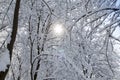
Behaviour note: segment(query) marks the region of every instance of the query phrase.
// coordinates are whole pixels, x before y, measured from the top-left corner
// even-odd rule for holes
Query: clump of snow
[[[4,50],[0,50],[0,71],[5,71],[7,69],[7,65],[10,64],[9,53],[7,49],[2,49]]]

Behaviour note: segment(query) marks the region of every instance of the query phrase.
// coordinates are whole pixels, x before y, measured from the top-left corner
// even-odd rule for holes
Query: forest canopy
[[[120,0],[0,0],[0,80],[119,80],[120,78]]]

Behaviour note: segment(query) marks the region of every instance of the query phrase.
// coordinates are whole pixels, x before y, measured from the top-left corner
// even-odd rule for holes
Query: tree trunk
[[[12,53],[14,45],[16,38],[18,26],[18,18],[19,14],[20,2],[22,0],[16,0],[16,3],[14,12],[13,25],[12,30],[10,43],[7,44],[7,48],[9,51],[10,59],[10,63],[12,58]],[[7,68],[4,73],[2,70],[0,73],[0,80],[5,80],[5,78],[9,70],[10,65],[7,65]]]

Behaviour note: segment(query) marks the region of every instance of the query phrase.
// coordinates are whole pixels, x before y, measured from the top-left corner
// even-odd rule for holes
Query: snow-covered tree
[[[120,16],[119,15],[119,0],[1,0],[0,3],[0,61],[0,80],[58,80],[115,80],[119,80],[118,74],[119,73],[119,55],[116,46],[118,47],[120,42],[119,27]]]

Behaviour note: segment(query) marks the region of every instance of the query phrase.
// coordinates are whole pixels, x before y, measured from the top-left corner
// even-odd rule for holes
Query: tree
[[[12,53],[13,49],[13,48],[16,38],[18,26],[18,20],[19,12],[20,4],[20,0],[16,0],[16,4],[14,13],[13,26],[12,30],[10,43],[8,43],[7,48],[9,52],[10,58],[10,62],[12,60],[12,56],[13,52]],[[9,70],[10,66],[10,65],[11,64],[7,65],[7,68],[4,73],[2,70],[0,73],[0,78],[1,80],[5,80],[5,78]]]
[[[8,69],[9,71],[7,75],[6,80],[63,80],[111,80],[115,79],[118,80],[117,73],[119,73],[118,69],[119,65],[116,64],[119,63],[119,56],[114,53],[116,53],[115,48],[115,43],[119,44],[119,37],[115,37],[113,34],[118,30],[120,18],[119,20],[119,12],[118,4],[118,0],[23,0],[20,4],[20,0],[16,0],[15,11],[13,8],[14,6],[14,1],[10,2],[10,6],[8,9],[7,14],[2,13],[7,16],[3,19],[3,23],[5,27],[1,27],[0,30],[9,33],[8,29],[11,29],[11,37],[9,42],[9,35],[6,35],[6,37],[0,36],[2,38],[5,40],[0,41],[2,46],[0,50],[2,53],[6,48],[6,52],[10,53],[10,64]],[[9,21],[13,19],[12,29],[10,27]],[[13,10],[14,10],[14,16],[11,16]],[[4,0],[1,2],[5,3]],[[19,27],[17,26],[19,22]],[[4,59],[0,57],[1,60]],[[19,15],[19,20],[18,18]]]

